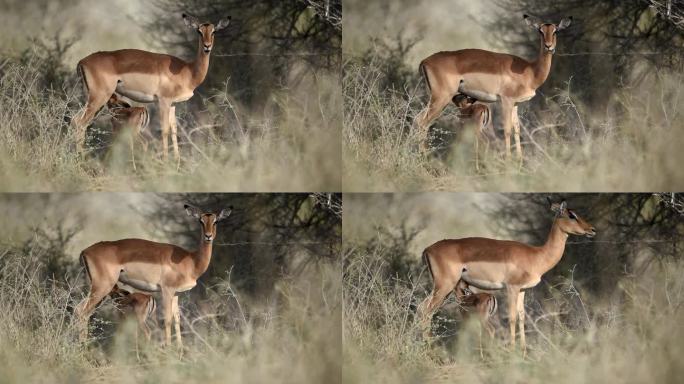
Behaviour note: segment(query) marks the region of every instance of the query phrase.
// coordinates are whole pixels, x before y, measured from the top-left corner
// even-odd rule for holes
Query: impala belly
[[[148,74],[138,73],[126,73],[121,75],[119,80],[117,83],[116,92],[137,102],[146,103],[154,102],[157,97],[159,85],[158,81],[155,77]]]
[[[136,262],[130,262],[123,265],[118,278],[117,285],[119,288],[129,292],[135,292],[146,293],[157,292],[160,290],[161,274],[161,268],[148,263]]]
[[[504,289],[508,285],[513,285],[518,286],[522,289],[530,288],[536,286],[540,281],[540,277],[533,275],[511,263],[497,263],[477,261],[467,263],[463,268],[461,274],[461,278],[467,283],[481,289],[488,290],[493,290]]]
[[[493,74],[483,73],[466,73],[463,77],[458,89],[462,93],[482,101],[491,102],[496,102],[502,85],[501,82],[501,77]]]

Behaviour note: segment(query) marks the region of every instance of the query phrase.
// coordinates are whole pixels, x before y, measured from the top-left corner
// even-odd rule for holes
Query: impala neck
[[[561,229],[558,223],[558,220],[554,220],[552,227],[545,244],[541,247],[543,253],[544,261],[542,264],[543,269],[542,274],[553,268],[560,260],[564,252],[565,245],[569,235]]]
[[[204,238],[203,229],[200,235],[200,243],[199,248],[195,255],[194,261],[195,273],[196,278],[202,275],[208,268],[211,258],[212,253],[213,241],[209,242],[205,241]]]
[[[204,80],[208,72],[210,52],[206,54],[203,49],[203,44],[202,39],[200,36],[198,44],[196,60],[192,64],[192,81],[194,88],[200,85]]]
[[[544,40],[542,36],[540,43],[540,50],[539,55],[536,61],[531,64],[533,64],[534,74],[533,85],[535,89],[541,86],[546,80],[550,72],[553,54],[549,52],[545,51]]]

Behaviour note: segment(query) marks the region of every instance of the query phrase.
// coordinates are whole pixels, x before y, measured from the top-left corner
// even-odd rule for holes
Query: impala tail
[[[89,94],[90,89],[88,83],[83,67],[83,66],[80,61],[77,65],[77,72],[79,76],[82,80],[86,93],[87,94]]]
[[[426,265],[430,274],[431,277],[434,281],[434,276],[428,252],[426,247],[422,254],[422,258],[423,258]]]
[[[79,259],[81,264],[84,266],[88,279],[89,282],[92,282],[92,278],[89,266],[86,258],[85,257],[85,251],[82,251],[80,254]]]
[[[426,83],[429,92],[430,91],[431,93],[432,88],[430,84],[429,78],[425,67],[424,61],[422,61],[419,66],[419,71],[423,77]]]

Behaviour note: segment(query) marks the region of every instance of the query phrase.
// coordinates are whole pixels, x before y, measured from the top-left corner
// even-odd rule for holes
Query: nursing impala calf
[[[488,147],[488,139],[485,130],[490,121],[491,112],[489,107],[485,104],[476,102],[477,100],[469,96],[462,94],[457,94],[452,100],[453,102],[459,110],[459,118],[462,119],[470,120],[470,124],[473,125],[475,133],[475,162],[476,170],[479,170],[479,143],[481,140],[485,140]]]
[[[88,331],[87,327],[89,318],[102,300],[113,291],[119,290],[158,298],[163,310],[165,343],[167,346],[171,341],[171,320],[175,320],[176,339],[180,350],[182,351],[177,293],[192,289],[196,284],[198,279],[208,268],[211,258],[213,242],[216,236],[217,223],[225,219],[230,215],[232,208],[224,209],[218,213],[204,212],[195,207],[186,204],[185,209],[188,215],[198,220],[201,228],[199,250],[191,252],[175,245],[139,239],[126,239],[114,241],[105,241],[94,244],[81,252],[81,260],[84,265],[90,281],[90,293],[75,309],[75,314],[80,326],[80,337],[82,341],[87,338]]]
[[[550,208],[555,217],[545,244],[541,246],[532,246],[518,242],[477,237],[441,240],[424,249],[423,256],[432,277],[434,286],[432,292],[419,307],[419,314],[425,326],[429,326],[432,315],[442,304],[445,298],[463,282],[485,292],[500,290],[505,291],[507,299],[511,345],[515,345],[515,325],[518,320],[522,349],[526,351],[524,327],[525,314],[524,301],[525,290],[536,286],[541,280],[541,276],[555,266],[561,259],[569,235],[593,237],[597,234],[595,228],[584,220],[564,202],[551,204]]]
[[[490,338],[494,339],[496,330],[492,322],[492,318],[496,315],[498,307],[498,302],[496,298],[493,294],[482,292],[475,293],[470,291],[466,284],[461,280],[458,286],[466,286],[456,289],[457,298],[464,315],[464,319],[476,315],[480,323],[479,341],[480,355],[484,359],[481,330],[483,327],[488,333]],[[459,291],[465,293],[459,295]]]
[[[145,152],[147,152],[148,146],[148,141],[145,135],[149,122],[149,114],[146,107],[134,107],[113,93],[107,103],[107,107],[112,115],[111,120],[113,137],[116,139],[128,129],[131,131],[129,135],[129,144],[134,171],[136,169],[135,156],[135,140],[139,141],[142,145]]]

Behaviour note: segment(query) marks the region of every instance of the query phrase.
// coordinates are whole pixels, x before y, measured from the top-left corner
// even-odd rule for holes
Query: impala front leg
[[[183,347],[181,335],[180,320],[180,313],[178,301],[178,296],[174,296],[173,299],[172,309],[173,313],[175,331],[177,344],[180,356],[182,359]]]
[[[175,161],[176,159],[177,171],[180,167],[180,157],[178,144],[177,137],[177,123],[175,111],[175,106],[171,106],[169,114],[169,122],[171,130],[171,135]]]
[[[519,295],[519,288],[517,287],[508,286],[507,289],[508,313],[509,317],[510,341],[511,346],[515,348],[516,340],[515,329],[517,317],[517,302]]]
[[[525,318],[524,299],[525,293],[524,291],[520,291],[517,297],[517,313],[521,343],[522,350],[525,357],[526,351],[525,328]]]
[[[170,290],[162,290],[161,297],[163,307],[164,327],[164,345],[167,346],[171,344],[171,326],[173,318],[173,310],[174,292]]]
[[[168,139],[170,127],[170,117],[171,105],[167,102],[161,99],[159,100],[160,120],[162,139],[162,160],[166,163],[168,159]]]
[[[503,126],[505,142],[506,150],[505,154],[507,164],[510,160],[511,156],[511,130],[513,111],[514,107],[513,102],[505,98],[502,102],[502,112]]]
[[[514,131],[514,136],[516,148],[516,152],[519,162],[519,168],[522,167],[523,159],[520,138],[520,124],[517,105],[513,107],[513,108],[511,117]]]

